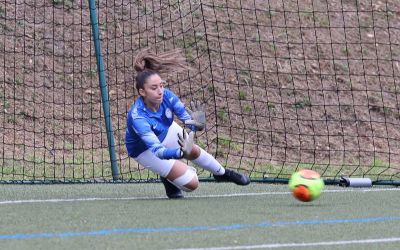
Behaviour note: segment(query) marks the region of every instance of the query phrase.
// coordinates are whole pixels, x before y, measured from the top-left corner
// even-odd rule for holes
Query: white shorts
[[[170,159],[168,160],[159,158],[152,153],[150,149],[148,149],[135,158],[134,158],[139,164],[163,177],[167,176],[171,170],[176,160],[174,159]],[[165,138],[162,142],[162,146],[163,145],[168,148],[179,148],[177,133],[182,134],[183,128],[174,121],[169,128],[168,132]]]

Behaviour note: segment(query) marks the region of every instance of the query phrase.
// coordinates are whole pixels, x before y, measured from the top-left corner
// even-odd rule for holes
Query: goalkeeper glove
[[[188,112],[192,119],[188,120],[185,121],[185,125],[188,126],[193,126],[197,129],[196,130],[200,131],[204,129],[206,125],[205,106],[205,105],[200,103],[200,101],[191,101],[191,109],[187,108],[186,108]]]
[[[192,131],[188,134],[183,128],[183,132],[182,135],[178,133],[178,144],[180,145],[182,153],[183,153],[183,157],[189,156],[191,152],[193,147],[194,141],[194,132]]]

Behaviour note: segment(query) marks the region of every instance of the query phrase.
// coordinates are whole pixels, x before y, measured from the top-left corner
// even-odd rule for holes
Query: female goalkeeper
[[[195,169],[178,160],[184,158],[211,172],[217,181],[227,181],[242,185],[246,185],[251,182],[247,176],[225,168],[211,155],[194,143],[194,131],[202,131],[205,127],[205,115],[204,106],[197,102],[191,102],[192,110],[188,109],[172,91],[164,87],[164,82],[159,74],[176,72],[188,68],[178,49],[157,55],[152,53],[148,49],[139,53],[135,60],[134,67],[137,73],[136,78],[136,88],[140,96],[132,106],[127,115],[127,126],[125,140],[129,156],[133,158],[144,167],[160,175],[161,180],[165,187],[166,193],[169,198],[183,198],[182,190],[190,192],[196,189],[199,183]],[[186,126],[192,131],[188,133],[173,120],[175,115]]]

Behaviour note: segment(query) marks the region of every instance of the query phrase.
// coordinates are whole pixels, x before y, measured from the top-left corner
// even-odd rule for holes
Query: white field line
[[[77,198],[63,199],[65,198],[53,199],[40,199],[18,200],[8,200],[0,201],[0,205],[15,204],[40,203],[49,203],[72,202],[78,202],[101,201],[107,201],[130,200],[144,200],[167,199],[163,196],[158,197],[97,197]],[[205,198],[232,197],[255,196],[280,195],[285,195],[292,194],[289,192],[256,192],[254,193],[233,193],[227,194],[205,195],[188,195],[187,198]],[[376,188],[374,189],[340,189],[324,190],[323,193],[335,193],[354,192],[358,192],[362,193],[367,192],[377,192],[396,191],[400,191],[400,188]]]
[[[364,244],[382,243],[399,242],[400,238],[385,238],[383,239],[363,239],[359,240],[339,241],[325,241],[319,242],[297,243],[291,243],[269,244],[256,245],[238,246],[215,247],[207,248],[186,248],[174,249],[177,250],[228,250],[251,249],[258,249],[281,248],[287,248],[310,247],[315,247],[326,246],[341,245]]]

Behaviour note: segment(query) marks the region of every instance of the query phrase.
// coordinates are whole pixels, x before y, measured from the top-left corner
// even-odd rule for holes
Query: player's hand
[[[183,132],[182,135],[178,133],[178,144],[180,145],[182,153],[183,153],[183,157],[185,157],[189,156],[192,150],[194,142],[194,132],[192,131],[188,134],[183,128]]]
[[[187,108],[186,109],[191,117],[192,118],[191,120],[187,120],[185,121],[185,125],[191,125],[195,127],[198,131],[200,131],[204,129],[206,125],[205,106],[205,105],[200,103],[200,101],[193,100],[192,102],[191,100],[191,109]]]

